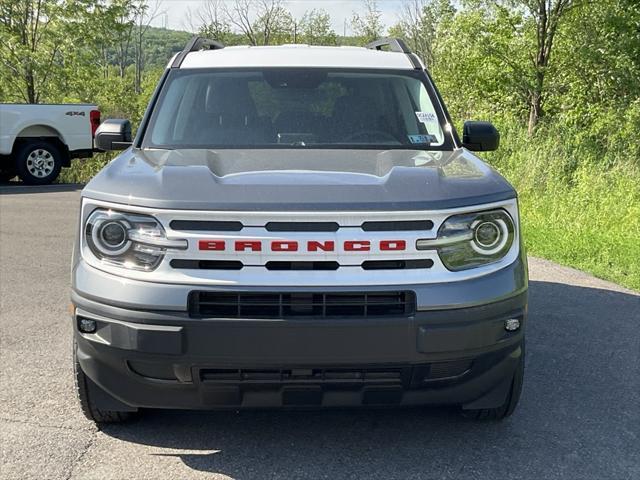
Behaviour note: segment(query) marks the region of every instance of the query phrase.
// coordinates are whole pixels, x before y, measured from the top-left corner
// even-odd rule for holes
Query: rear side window
[[[143,147],[162,148],[370,148],[410,148],[414,149],[449,148],[451,141],[443,129],[444,119],[434,106],[433,97],[423,80],[421,72],[403,71],[364,71],[272,68],[259,70],[178,70],[171,72],[154,110],[143,143]]]

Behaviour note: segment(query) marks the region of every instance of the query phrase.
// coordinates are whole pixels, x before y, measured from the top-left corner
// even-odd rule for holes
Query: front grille
[[[236,221],[212,221],[190,220],[174,220],[170,222],[170,227],[175,230],[188,231],[229,231],[238,232],[243,229],[243,223]]]
[[[192,269],[215,270],[241,270],[243,267],[243,263],[239,261],[227,260],[202,260],[180,259],[173,259],[170,263],[171,267],[177,269]]]
[[[433,229],[434,223],[429,220],[420,220],[416,221],[371,221],[365,222],[360,226],[364,231],[371,232],[378,232],[409,231],[424,231]]]
[[[177,220],[170,221],[171,228],[180,231],[202,231],[221,232],[228,231],[237,232],[242,231],[245,227],[254,225],[246,225],[239,221],[178,220]],[[365,221],[359,227],[366,232],[422,231],[432,230],[435,224],[430,220],[406,220],[392,221]],[[333,222],[287,222],[269,221],[263,227],[270,232],[335,232],[346,226]]]
[[[337,232],[340,226],[334,222],[268,222],[265,227],[267,231],[272,232]]]
[[[385,270],[408,269],[427,269],[432,267],[434,263],[432,259],[421,259],[417,260],[388,260],[366,261],[361,264],[361,267],[365,270]]]
[[[338,262],[332,261],[270,261],[265,264],[266,270],[276,270],[280,271],[297,270],[337,270],[340,266]]]
[[[415,293],[406,291],[378,292],[357,292],[311,293],[302,292],[288,293],[246,293],[194,291],[189,294],[189,314],[193,317],[222,318],[298,318],[363,317],[408,316],[415,313]]]

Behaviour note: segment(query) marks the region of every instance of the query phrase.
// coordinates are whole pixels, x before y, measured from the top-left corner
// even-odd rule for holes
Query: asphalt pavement
[[[524,392],[519,408],[511,418],[501,423],[469,421],[452,409],[408,409],[292,412],[270,411],[231,413],[145,412],[138,422],[98,430],[80,414],[74,393],[71,357],[72,324],[69,315],[69,263],[79,206],[79,192],[76,186],[34,189],[10,186],[0,189],[0,479],[362,479],[640,479],[640,295],[578,271],[530,257],[530,312]]]

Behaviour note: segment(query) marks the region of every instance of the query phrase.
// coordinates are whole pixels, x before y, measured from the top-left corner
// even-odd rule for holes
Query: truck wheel
[[[63,161],[63,154],[57,146],[49,142],[39,140],[26,143],[18,148],[15,158],[18,175],[26,185],[43,185],[52,183],[58,176],[61,170]]]
[[[479,420],[501,420],[510,416],[514,411],[519,401],[522,389],[524,375],[525,349],[523,340],[522,347],[522,354],[517,368],[512,380],[511,387],[504,404],[496,408],[492,408],[472,410],[468,410],[464,411],[464,415],[468,418]]]
[[[74,339],[73,346],[73,354],[75,381],[77,395],[79,400],[82,412],[86,418],[98,424],[105,423],[120,423],[130,420],[135,417],[136,412],[129,412],[99,409],[92,400],[90,385],[91,381],[82,370],[77,358],[77,345]]]

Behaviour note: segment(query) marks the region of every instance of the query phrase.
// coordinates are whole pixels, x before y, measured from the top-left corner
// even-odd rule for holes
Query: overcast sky
[[[314,8],[326,10],[331,16],[333,23],[333,27],[338,34],[343,35],[344,25],[346,19],[346,33],[350,35],[350,20],[354,11],[363,11],[363,0],[289,0],[284,2],[286,6],[296,18],[300,18],[306,11]],[[186,17],[188,9],[195,10],[207,0],[157,0],[161,4],[160,10],[166,12],[165,15],[160,15],[151,24],[155,26],[165,26],[172,29],[185,30],[189,29]],[[378,0],[379,7],[383,14],[382,20],[387,28],[397,22],[398,14],[403,0]],[[152,7],[155,0],[151,0],[150,3]],[[224,0],[230,2],[234,0]]]

